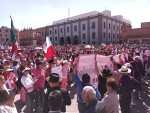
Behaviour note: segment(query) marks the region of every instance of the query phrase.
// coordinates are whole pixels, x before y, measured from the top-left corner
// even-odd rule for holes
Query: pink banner
[[[128,60],[128,54],[119,54],[114,56],[113,55],[113,59],[116,63],[123,64],[127,61],[125,60]]]
[[[113,70],[113,63],[111,61],[111,56],[109,56],[97,55],[96,59],[97,63],[97,66],[100,74],[101,72],[104,68],[106,66],[111,70]]]
[[[79,59],[77,70],[78,74],[81,80],[83,74],[88,73],[90,75],[91,79],[91,83],[93,84],[97,84],[97,72],[96,67],[95,63],[96,65],[95,55],[81,55],[80,54]]]

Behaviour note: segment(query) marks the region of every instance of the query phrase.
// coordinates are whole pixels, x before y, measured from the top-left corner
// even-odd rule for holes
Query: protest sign
[[[80,79],[82,78],[82,75],[86,73],[90,75],[91,79],[91,83],[94,85],[97,85],[98,81],[97,83],[98,78],[97,80],[97,75],[96,64],[95,55],[80,55],[79,58],[77,69],[78,74]]]
[[[99,72],[100,74],[106,65],[110,70],[113,70],[113,64],[111,60],[111,56],[97,55],[96,59],[97,65]]]

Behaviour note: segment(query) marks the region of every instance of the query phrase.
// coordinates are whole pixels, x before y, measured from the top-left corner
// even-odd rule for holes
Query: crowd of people
[[[107,45],[103,44],[99,46],[82,45],[74,46],[69,45],[63,46],[55,46],[56,56],[49,59],[44,58],[43,50],[39,49],[20,49],[17,54],[13,54],[8,50],[0,50],[0,113],[66,113],[66,106],[71,105],[71,100],[73,93],[77,94],[77,100],[79,113],[119,113],[120,111],[123,113],[131,113],[130,105],[131,107],[132,96],[133,90],[135,91],[136,99],[140,99],[142,90],[142,79],[145,75],[150,77],[150,48],[145,45],[140,46],[135,44],[111,44]],[[115,55],[125,53],[129,56],[124,62],[117,63],[112,61],[115,68],[112,70],[106,65],[102,71],[97,74],[98,78],[98,82],[96,86],[91,83],[91,77],[89,73],[85,73],[79,77],[77,70],[78,59],[80,55],[84,54],[88,55],[89,54],[111,55]]]

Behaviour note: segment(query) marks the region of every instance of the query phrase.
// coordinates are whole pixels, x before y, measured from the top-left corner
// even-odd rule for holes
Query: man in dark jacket
[[[44,113],[48,113],[50,110],[48,104],[49,106],[49,102],[52,100],[49,100],[49,94],[53,91],[57,90],[61,92],[62,94],[63,101],[62,99],[61,113],[62,112],[66,112],[66,105],[71,105],[71,99],[69,94],[68,91],[64,90],[66,89],[61,89],[59,79],[59,75],[55,73],[51,73],[53,74],[50,74],[48,82],[49,85],[46,90],[47,90],[45,94],[45,97],[44,102],[45,100],[44,105]]]
[[[132,90],[137,88],[139,84],[138,81],[130,76],[131,71],[132,70],[126,67],[127,66],[122,66],[120,70],[119,68],[119,73],[122,75],[120,80],[119,87],[119,91],[118,91],[119,93],[120,105],[122,113],[130,113],[131,97]]]

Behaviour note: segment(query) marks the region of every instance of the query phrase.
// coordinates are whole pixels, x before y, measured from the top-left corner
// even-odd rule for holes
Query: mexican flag
[[[50,40],[49,37],[46,37],[46,40],[43,46],[43,50],[44,50],[45,57],[47,60],[51,59],[56,56],[56,53]]]
[[[14,53],[12,54],[17,53],[18,47],[17,40],[16,39],[16,35],[15,28],[14,27],[12,18],[10,16],[11,20],[11,27],[10,34],[10,38],[11,48],[12,46],[11,52]]]

